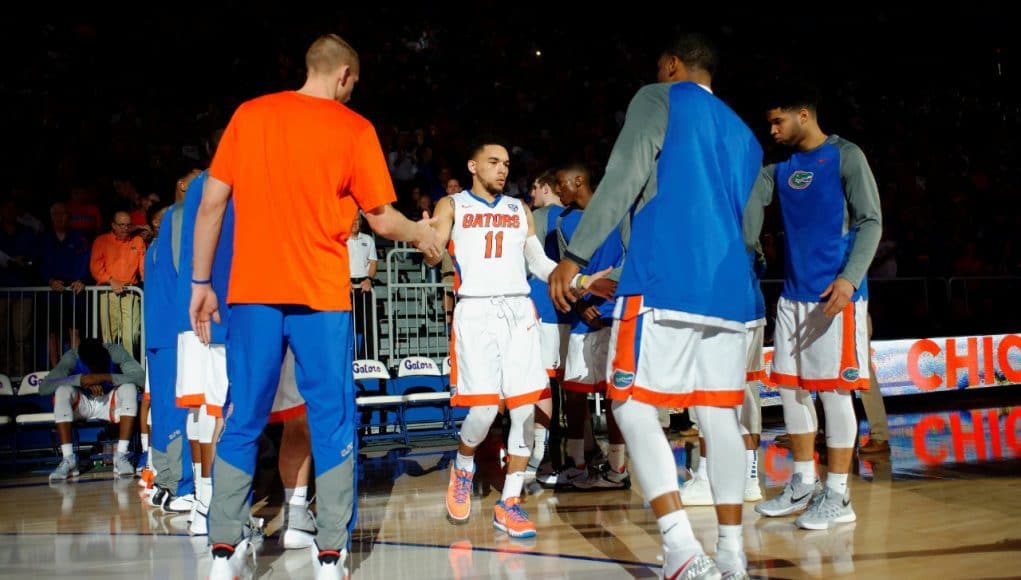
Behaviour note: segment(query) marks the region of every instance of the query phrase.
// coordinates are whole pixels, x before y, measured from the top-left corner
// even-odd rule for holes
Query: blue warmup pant
[[[209,543],[235,545],[244,538],[250,511],[248,500],[257,459],[259,437],[267,423],[278,384],[281,366],[288,344],[294,353],[296,380],[300,394],[305,399],[315,469],[318,540],[320,550],[346,549],[355,520],[356,493],[354,471],[356,452],[355,430],[356,418],[355,391],[352,366],[353,340],[350,311],[315,311],[303,305],[232,305],[227,342],[227,359],[229,386],[227,405],[232,407],[225,420],[223,433],[218,443],[213,475],[213,496],[209,513]]]
[[[156,469],[155,483],[177,495],[194,494],[195,486],[190,446],[184,436],[188,409],[176,407],[176,395],[175,391],[177,360],[177,348],[163,348],[161,349],[147,349],[147,355],[152,421],[150,451],[153,455],[153,464]]]

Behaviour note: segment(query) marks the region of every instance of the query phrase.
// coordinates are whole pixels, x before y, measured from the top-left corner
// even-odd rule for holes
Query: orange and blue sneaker
[[[510,536],[516,538],[528,538],[536,536],[536,527],[528,518],[528,514],[520,507],[520,497],[512,497],[505,501],[501,500],[494,505],[494,527],[505,532]]]
[[[448,520],[455,524],[463,524],[468,522],[471,509],[471,494],[474,471],[462,470],[452,466],[446,497],[446,505],[448,513]]]

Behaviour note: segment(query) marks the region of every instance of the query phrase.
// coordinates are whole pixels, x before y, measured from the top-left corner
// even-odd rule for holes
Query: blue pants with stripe
[[[209,515],[210,543],[235,545],[246,536],[245,526],[249,516],[248,499],[257,459],[259,437],[267,423],[277,387],[286,347],[290,346],[294,354],[297,386],[306,403],[316,478],[317,500],[318,546],[323,550],[346,549],[355,519],[355,487],[354,468],[356,453],[355,428],[356,422],[355,391],[352,366],[353,340],[350,311],[315,311],[303,305],[232,305],[227,344],[227,360],[229,384],[223,434],[218,443],[213,475],[213,495]]]
[[[177,495],[186,495],[195,492],[195,485],[192,463],[191,449],[185,437],[186,422],[188,410],[176,406],[176,394],[175,390],[177,361],[177,348],[147,349],[147,359],[150,389],[150,406],[152,417],[152,425],[150,447],[156,452],[153,458],[157,473],[155,483]]]

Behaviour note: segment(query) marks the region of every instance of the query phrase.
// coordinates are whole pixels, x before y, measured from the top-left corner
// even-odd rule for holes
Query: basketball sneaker
[[[246,580],[254,577],[255,565],[255,550],[249,539],[245,538],[236,545],[222,544],[213,544],[212,549],[212,563],[208,580]]]
[[[707,555],[703,553],[685,557],[682,553],[664,550],[664,564],[661,570],[661,579],[666,580],[720,580],[722,576],[714,561]]]
[[[849,490],[842,495],[828,487],[824,487],[822,491],[813,500],[806,511],[795,520],[796,526],[803,529],[816,530],[825,530],[837,523],[848,523],[856,521],[856,515],[851,505]]]
[[[472,483],[474,475],[474,471],[461,470],[452,465],[446,498],[446,505],[449,519],[452,523],[459,524],[467,523],[470,516]]]
[[[115,476],[124,477],[132,477],[135,473],[135,469],[129,458],[127,453],[115,453],[113,460],[113,472]]]
[[[795,473],[780,494],[755,506],[755,512],[770,517],[785,516],[806,509],[813,496],[821,491],[821,485],[817,480],[814,486],[802,482],[802,477],[801,473]]]
[[[680,490],[682,505],[686,507],[703,506],[710,506],[714,505],[714,501],[710,484],[707,478],[696,475],[683,484]]]
[[[347,580],[349,577],[349,572],[345,566],[347,555],[347,549],[337,550],[321,550],[316,542],[313,542],[310,547],[315,573],[316,580]]]
[[[520,498],[509,498],[505,503],[502,499],[494,505],[494,527],[515,538],[530,538],[536,535],[535,525],[528,518],[528,514],[520,506]]]
[[[284,504],[284,523],[286,527],[280,541],[285,549],[295,549],[306,548],[312,545],[315,539],[317,532],[315,517],[307,505],[298,505]]]
[[[610,468],[609,462],[601,465],[597,472],[593,473],[587,478],[574,484],[577,489],[587,491],[612,490],[620,490],[629,489],[631,485],[631,481],[627,471],[617,472]]]
[[[49,480],[65,480],[79,477],[80,473],[78,465],[78,459],[76,454],[69,457],[64,457],[54,470],[49,476]]]

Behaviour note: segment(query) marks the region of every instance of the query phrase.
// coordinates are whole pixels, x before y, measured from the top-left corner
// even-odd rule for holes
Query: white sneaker
[[[664,564],[661,570],[660,578],[672,580],[720,580],[722,576],[714,561],[705,553],[685,557],[678,553],[664,550]]]
[[[223,544],[217,544],[212,547],[212,563],[208,577],[209,580],[245,580],[253,578],[255,567],[255,552],[248,539],[244,539],[235,546],[230,546]]]
[[[300,506],[285,504],[284,509],[284,524],[286,528],[281,538],[284,549],[299,549],[311,547],[315,540],[317,529],[314,516],[307,506]]]
[[[78,466],[78,459],[76,454],[69,457],[64,457],[55,469],[49,476],[49,480],[65,480],[79,477],[80,473]]]
[[[316,580],[347,580],[349,577],[349,573],[346,567],[347,550],[345,549],[339,552],[331,551],[321,551],[314,541],[310,548]]]
[[[763,496],[758,478],[752,478],[750,477],[745,479],[744,500],[746,502],[754,502],[761,501]]]
[[[204,536],[208,535],[208,506],[201,505],[201,502],[196,501],[194,510],[192,513],[192,519],[189,525],[189,534],[193,536]]]
[[[127,452],[123,453],[115,453],[113,460],[113,472],[115,476],[124,477],[133,477],[135,474],[135,469],[129,458]]]
[[[686,507],[693,506],[712,506],[714,503],[710,484],[707,478],[696,476],[684,483],[680,490],[682,505]]]
[[[169,500],[163,507],[164,511],[178,513],[182,513],[191,512],[196,502],[194,494],[189,494],[182,496],[176,496]]]

